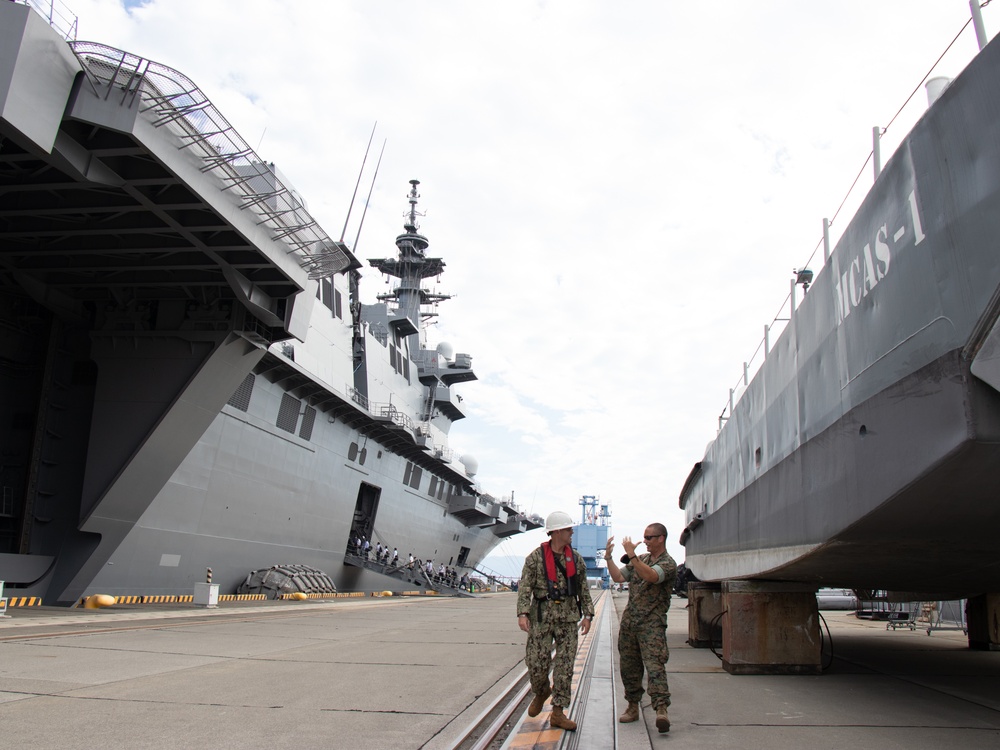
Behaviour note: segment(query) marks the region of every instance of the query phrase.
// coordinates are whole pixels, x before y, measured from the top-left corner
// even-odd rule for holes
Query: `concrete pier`
[[[96,741],[109,750],[195,747],[268,749],[357,748],[442,750],[454,747],[455,736],[506,686],[522,666],[524,634],[516,628],[514,594],[492,594],[470,600],[424,597],[223,605],[214,610],[173,605],[81,610],[13,607],[10,619],[0,621],[0,721],[4,746],[59,750]],[[607,728],[613,728],[614,747],[629,750],[671,746],[694,750],[724,749],[823,750],[853,746],[923,750],[1000,747],[1000,652],[971,650],[962,630],[889,630],[884,622],[856,619],[851,612],[821,611],[832,633],[832,647],[824,632],[822,675],[731,675],[713,651],[688,645],[686,599],[673,599],[668,628],[671,732],[660,736],[647,698],[643,699],[641,721],[623,726],[611,712],[608,689],[622,702],[615,633],[628,593],[615,593],[601,625],[602,640],[592,645],[599,657],[587,688],[598,700],[588,706],[576,742],[592,737],[591,720],[605,725],[599,750],[607,750]]]

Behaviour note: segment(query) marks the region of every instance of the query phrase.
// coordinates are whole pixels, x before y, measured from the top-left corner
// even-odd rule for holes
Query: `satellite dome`
[[[440,342],[436,348],[436,352],[447,360],[452,360],[454,356],[454,348],[449,342]]]
[[[474,456],[468,455],[462,455],[459,460],[465,468],[466,474],[470,477],[475,476],[478,470],[478,461]]]

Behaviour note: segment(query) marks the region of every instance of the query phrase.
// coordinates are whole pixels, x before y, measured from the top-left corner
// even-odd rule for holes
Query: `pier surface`
[[[209,746],[217,748],[448,748],[485,706],[506,689],[522,668],[524,636],[516,626],[514,594],[493,594],[474,599],[391,598],[236,605],[209,610],[186,606],[118,607],[102,610],[13,609],[0,623],[0,731],[10,747],[61,748],[86,744],[112,749]],[[887,630],[885,623],[858,620],[846,612],[823,612],[834,637],[831,666],[819,676],[732,676],[710,650],[688,647],[685,600],[675,598],[670,614],[671,732],[658,735],[647,699],[640,722],[622,726],[613,719],[623,707],[614,640],[626,593],[607,598],[592,637],[580,641],[590,654],[579,661],[576,747],[643,749],[653,747],[819,749],[857,745],[883,748],[1000,747],[1000,653],[970,651],[961,631]],[[520,721],[518,747],[524,746],[527,719]]]

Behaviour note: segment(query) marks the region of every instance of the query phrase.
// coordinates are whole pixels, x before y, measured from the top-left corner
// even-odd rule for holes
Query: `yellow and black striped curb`
[[[42,602],[41,597],[31,596],[16,597],[15,595],[6,597],[8,607],[16,607],[41,606]]]
[[[193,595],[114,595],[115,605],[132,604],[157,604],[180,603],[189,603],[193,602]],[[78,606],[84,606],[89,597],[84,596],[78,601]]]
[[[392,592],[388,591],[366,592],[307,593],[304,598],[312,600],[396,596],[439,596],[439,592],[431,590],[412,590],[414,591]],[[114,595],[116,605],[172,604],[193,602],[193,595]],[[230,594],[218,596],[218,602],[255,601],[269,600],[267,594]],[[39,606],[42,602],[41,597],[9,597],[9,606]],[[300,599],[302,595],[292,594],[280,594],[279,599],[285,600]],[[80,597],[77,606],[84,606],[89,596]]]

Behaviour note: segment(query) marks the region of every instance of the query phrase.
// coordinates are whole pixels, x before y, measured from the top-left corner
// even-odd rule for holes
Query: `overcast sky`
[[[452,448],[478,458],[482,488],[543,515],[558,509],[580,516],[579,497],[592,494],[611,507],[614,536],[640,536],[645,525],[659,519],[671,530],[667,549],[682,563],[678,494],[689,471],[713,438],[728,397],[788,293],[792,269],[805,265],[869,154],[873,126],[886,126],[971,15],[966,0],[843,0],[835,2],[557,1],[451,2],[216,0],[66,0],[79,19],[78,39],[109,44],[177,69],[196,82],[263,159],[277,163],[330,235],[339,237],[369,135],[376,120],[375,151],[386,141],[385,154],[356,254],[363,259],[393,254],[411,178],[421,179],[421,230],[448,265],[439,290],[456,295],[443,305],[434,339],[471,354],[480,381],[460,386],[470,416],[452,430]],[[954,77],[977,50],[971,23],[934,74]],[[925,107],[923,91],[883,136],[884,163]],[[873,180],[870,164],[832,227],[835,242]],[[538,531],[506,541],[496,553],[522,556],[545,538]],[[383,278],[370,268],[362,280],[365,303],[384,289]],[[988,35],[1000,29],[1000,10],[984,8]],[[822,267],[821,249],[810,267]]]

